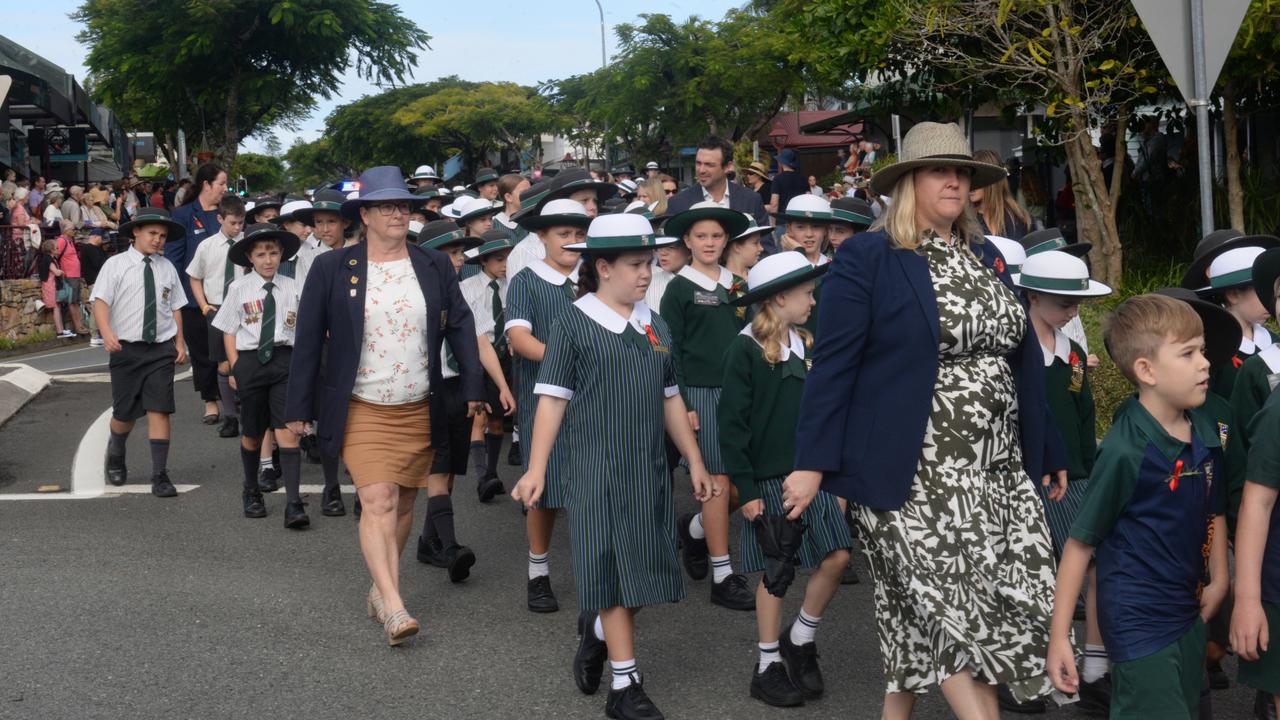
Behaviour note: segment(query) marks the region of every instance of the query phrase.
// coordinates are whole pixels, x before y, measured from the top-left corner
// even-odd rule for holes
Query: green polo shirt
[[[1214,423],[1222,450],[1222,472],[1226,497],[1225,513],[1230,537],[1234,535],[1234,530],[1244,486],[1247,461],[1247,451],[1245,441],[1247,423],[1238,420],[1238,416],[1229,402],[1212,391],[1207,393],[1206,402],[1198,409]]]
[[[1280,346],[1273,347],[1251,356],[1242,363],[1236,375],[1229,399],[1237,420],[1246,426],[1261,408],[1276,387],[1280,384]],[[1242,434],[1242,440],[1247,450],[1250,439]],[[1276,365],[1274,370],[1272,364]]]

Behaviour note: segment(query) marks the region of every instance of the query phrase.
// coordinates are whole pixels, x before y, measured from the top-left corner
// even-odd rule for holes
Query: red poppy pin
[[[1180,459],[1176,461],[1173,473],[1169,482],[1169,487],[1170,491],[1176,491],[1178,487],[1180,477],[1184,464],[1183,460]]]
[[[1081,362],[1079,356],[1075,351],[1071,351],[1068,360],[1069,364],[1074,367],[1079,366]]]
[[[651,344],[651,345],[656,346],[660,345],[660,341],[656,334],[651,325],[645,325],[645,329],[647,337]]]
[[[1233,367],[1238,369],[1243,365],[1244,360],[1237,355],[1232,357],[1232,361]]]
[[[997,257],[994,262],[994,266],[995,270],[999,273],[1004,273],[1006,268],[1005,264],[1002,258]]]

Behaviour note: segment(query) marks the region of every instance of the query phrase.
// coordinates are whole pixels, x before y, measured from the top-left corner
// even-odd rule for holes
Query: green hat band
[[[1021,272],[1021,265],[1011,264],[1006,264],[1007,270],[1010,274],[1015,274]]]
[[[1040,243],[1026,250],[1026,255],[1031,256],[1045,251],[1056,250],[1067,247],[1068,243],[1064,238],[1056,238]]]
[[[785,218],[786,217],[802,220],[831,221],[833,217],[831,212],[819,211],[789,211],[784,213]]]
[[[587,246],[588,250],[607,250],[615,248],[628,248],[638,246],[656,246],[654,234],[644,234],[642,235],[595,237],[587,237]]]
[[[342,203],[329,201],[319,201],[313,203],[312,208],[313,211],[321,211],[340,212],[341,210]]]
[[[846,221],[855,224],[872,225],[873,219],[855,212],[837,209],[833,209],[832,214],[834,220]]]
[[[134,225],[139,225],[149,223],[163,223],[176,222],[171,219],[171,217],[155,214],[143,214],[135,217],[132,221]]]
[[[484,174],[477,177],[473,183],[477,185],[498,180],[499,179],[498,175],[494,174]]]
[[[521,200],[521,210],[524,210],[535,207],[538,203],[550,193],[549,189],[532,196]]]
[[[455,241],[461,240],[466,237],[466,232],[463,228],[458,230],[442,235],[422,241],[422,245],[433,249],[442,245],[445,245]]]
[[[1244,283],[1251,282],[1252,278],[1252,267],[1239,270],[1210,278],[1210,287],[1216,289],[1226,288]]]
[[[1090,288],[1090,278],[1075,279],[1059,278],[1048,278],[1028,275],[1024,273],[1020,275],[1020,285],[1025,288],[1048,291],[1085,291]]]
[[[512,243],[508,239],[491,241],[478,247],[476,251],[476,257],[482,256],[505,249],[509,249],[513,247]]]

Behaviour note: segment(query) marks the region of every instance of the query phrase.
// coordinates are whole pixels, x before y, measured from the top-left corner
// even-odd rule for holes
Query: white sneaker
[[[76,336],[75,331],[65,330],[56,336],[62,338],[71,338]]]
[[[103,347],[104,343],[103,339],[99,337],[93,337],[89,343],[90,347]]]

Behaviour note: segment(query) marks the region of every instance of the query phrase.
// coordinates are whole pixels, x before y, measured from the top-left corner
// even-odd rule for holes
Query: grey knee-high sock
[[[218,373],[218,385],[220,397],[222,405],[222,417],[238,418],[236,403],[236,391],[230,386],[230,376]]]
[[[122,457],[125,455],[127,439],[129,434],[127,433],[120,434],[110,430],[110,435],[107,453],[109,457]]]
[[[258,475],[259,461],[259,451],[246,449],[241,444],[240,451],[244,476],[243,485],[243,489],[247,491],[258,492],[259,488],[257,479]]]
[[[496,475],[503,439],[503,435],[491,435],[485,434],[486,456],[486,475],[491,476]]]
[[[153,476],[154,476],[166,471],[167,465],[167,458],[170,446],[170,441],[166,439],[162,440],[156,439],[151,439],[149,443],[153,468]]]
[[[339,464],[339,458],[335,456],[329,456],[321,451],[321,461],[324,479],[324,486],[326,491],[335,490],[339,487],[339,480],[338,476]]]
[[[278,448],[280,467],[286,492],[286,498],[288,503],[300,502],[300,475],[301,455],[299,448]]]
[[[452,503],[450,495],[443,495],[428,498],[428,521],[434,527],[443,547],[448,547],[456,543]]]

